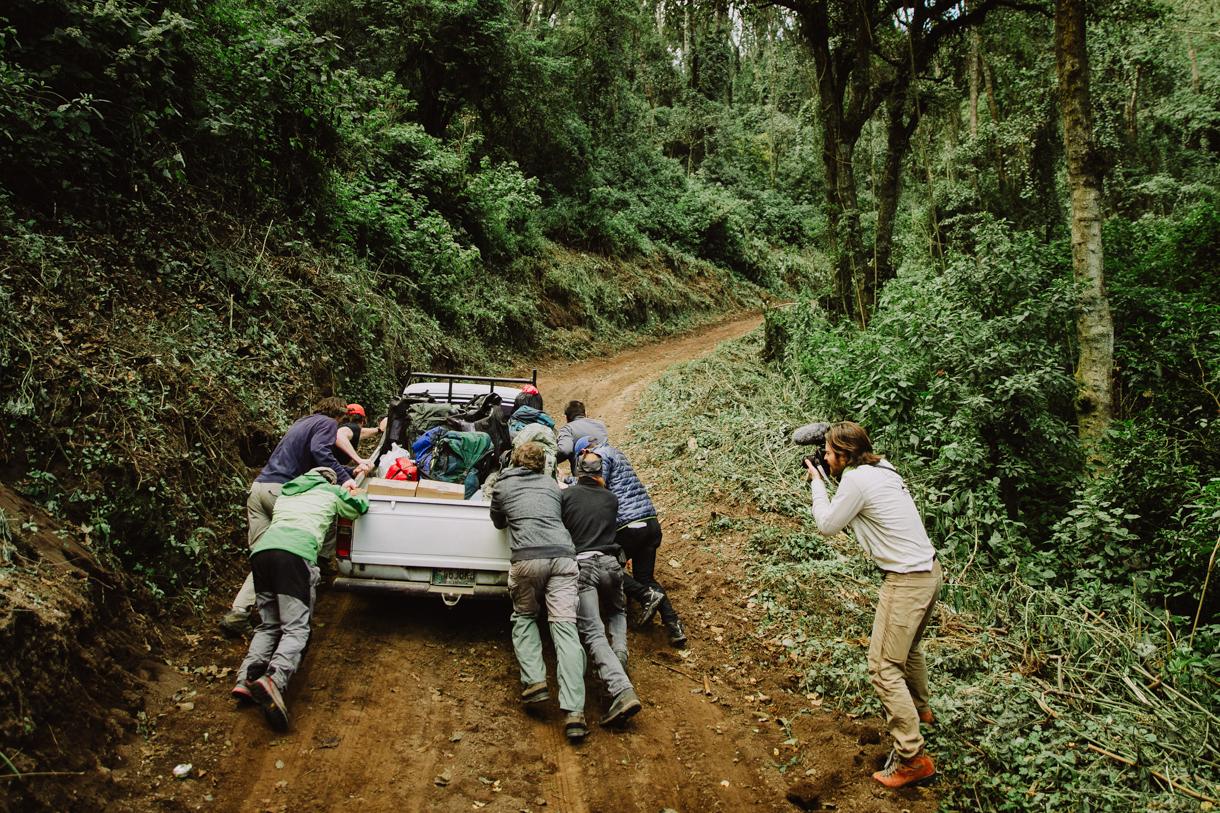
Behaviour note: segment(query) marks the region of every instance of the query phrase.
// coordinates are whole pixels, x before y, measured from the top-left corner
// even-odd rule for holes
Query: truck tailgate
[[[451,500],[393,497],[373,494],[369,499],[369,511],[353,523],[350,561],[356,564],[508,571],[509,547],[506,531],[495,528],[490,519],[488,504]]]

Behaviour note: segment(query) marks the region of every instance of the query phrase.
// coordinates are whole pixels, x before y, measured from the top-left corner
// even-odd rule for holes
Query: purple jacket
[[[256,478],[256,482],[273,483],[286,483],[318,466],[328,467],[335,472],[339,485],[353,478],[352,472],[337,461],[333,449],[339,424],[334,419],[321,414],[314,414],[299,419],[292,425],[273,451],[267,463]]]

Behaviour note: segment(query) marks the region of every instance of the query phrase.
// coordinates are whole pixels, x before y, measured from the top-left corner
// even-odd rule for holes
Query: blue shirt
[[[256,478],[256,482],[273,483],[286,483],[318,466],[324,466],[334,471],[339,485],[353,478],[352,472],[338,462],[334,453],[334,447],[338,426],[334,419],[319,413],[298,419],[283,437]]]

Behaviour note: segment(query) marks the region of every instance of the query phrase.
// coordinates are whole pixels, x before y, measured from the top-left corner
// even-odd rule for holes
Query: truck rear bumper
[[[436,585],[428,582],[339,576],[334,579],[333,587],[352,592],[375,593],[396,593],[408,595],[437,595],[443,597],[508,598],[507,585],[477,584],[473,586]]]

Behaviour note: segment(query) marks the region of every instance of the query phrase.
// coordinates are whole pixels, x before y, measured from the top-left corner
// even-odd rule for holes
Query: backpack
[[[428,475],[431,479],[454,483],[465,483],[465,498],[472,496],[490,471],[491,464],[494,459],[491,437],[482,432],[461,432],[447,431],[435,439],[430,456]]]
[[[450,430],[443,424],[434,427],[425,432],[416,439],[411,448],[411,453],[415,460],[420,475],[425,478],[436,479],[432,475],[432,460],[438,440]]]

